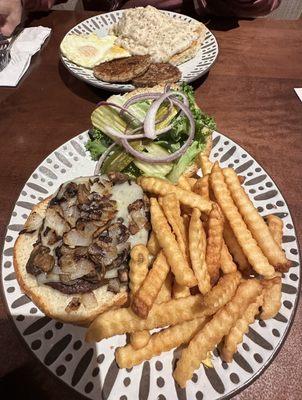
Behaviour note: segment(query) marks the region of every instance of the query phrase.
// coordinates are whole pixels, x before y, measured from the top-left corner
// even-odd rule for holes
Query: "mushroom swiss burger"
[[[82,177],[62,184],[54,195],[35,206],[17,240],[14,249],[14,264],[18,281],[22,289],[45,314],[60,320],[80,324],[87,324],[97,315],[111,307],[124,304],[128,297],[128,261],[131,248],[138,243],[147,244],[149,224],[148,213],[148,200],[139,186],[122,173],[111,173],[102,176]]]

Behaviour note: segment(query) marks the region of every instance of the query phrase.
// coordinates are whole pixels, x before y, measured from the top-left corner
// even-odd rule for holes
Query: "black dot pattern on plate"
[[[65,375],[64,374],[66,371],[66,367],[63,365],[61,365],[56,368],[56,374],[59,376]]]
[[[229,143],[229,141],[225,141],[224,144],[224,145],[228,145]]]
[[[160,394],[158,397],[158,400],[166,400],[166,397],[164,395]]]
[[[277,329],[273,329],[272,332],[275,337],[280,337],[280,333]]]
[[[127,400],[127,396],[126,395],[122,395],[120,398],[120,400]]]
[[[126,370],[129,374],[132,370],[132,367],[130,368],[126,368]]]
[[[163,365],[161,361],[156,361],[155,367],[157,371],[161,371],[163,369]]]
[[[59,330],[60,329],[64,326],[63,325],[61,322],[56,322],[55,324],[55,328]]]
[[[6,268],[10,268],[12,264],[10,261],[6,261],[4,264],[5,269]]]
[[[88,382],[85,387],[84,389],[85,393],[90,393],[93,389],[94,386],[92,382]]]
[[[41,340],[36,340],[32,342],[31,345],[32,350],[38,350],[41,346],[42,343]]]
[[[73,346],[74,350],[79,350],[82,346],[82,342],[79,340],[77,340],[74,344]]]
[[[37,311],[37,308],[33,307],[30,309],[30,314],[34,314],[37,313],[38,309]]]
[[[53,182],[49,181],[48,184],[49,186],[53,186]]]
[[[195,383],[197,383],[198,379],[198,375],[195,373],[194,373],[191,380]]]
[[[249,193],[253,194],[257,192],[256,191],[255,189],[251,189],[250,188]]]
[[[24,197],[25,195],[26,197],[27,193],[26,191],[22,191],[21,193]]]
[[[234,164],[232,163],[228,164],[229,169],[230,168],[233,168]]]
[[[224,361],[222,361],[222,364],[221,364],[224,370],[225,368],[225,370],[228,369],[228,364]]]
[[[43,182],[45,182],[45,178],[41,178],[41,182],[45,183]]]
[[[25,319],[24,315],[18,315],[16,319],[18,320],[16,321],[23,321]]]
[[[240,382],[239,376],[235,373],[231,373],[230,375],[230,379],[232,383],[237,384]]]
[[[157,386],[161,388],[165,385],[165,382],[163,378],[162,377],[158,377],[157,380]]]
[[[216,357],[220,356],[219,355],[217,348],[215,348],[212,353],[214,353],[212,354]]]
[[[6,236],[5,240],[6,242],[10,242],[14,239],[10,236]]]
[[[242,346],[245,351],[249,351],[250,349],[247,343],[242,343]]]
[[[257,172],[261,172],[261,168],[258,167],[254,170]]]
[[[32,194],[29,196],[33,199],[36,199],[36,196]]]
[[[261,207],[257,207],[258,212],[262,212],[265,210]]]
[[[247,157],[247,154],[241,154],[243,155],[240,157],[245,158]]]
[[[283,303],[284,307],[288,308],[286,309],[291,309],[293,305],[290,301],[285,300]]]
[[[266,325],[265,321],[261,320],[259,320],[258,323],[261,327],[266,327]]]
[[[58,163],[57,165],[56,163],[54,166],[55,169],[58,169],[59,167]]]
[[[253,175],[253,173],[252,172],[248,172],[247,175],[248,177],[249,175],[249,177]]]
[[[223,148],[219,148],[218,150],[219,152],[223,151]]]
[[[18,215],[16,214],[18,213],[14,211],[12,214],[14,216]]]
[[[202,400],[203,398],[203,393],[199,391],[196,393],[196,399],[198,400]]]
[[[60,172],[62,173],[66,173],[66,169],[63,168],[63,170],[62,168]]]
[[[22,218],[25,219],[27,219],[28,215],[27,217],[27,214],[22,214]]]
[[[132,380],[128,377],[126,377],[123,382],[124,383],[124,387],[125,385],[126,387],[130,385],[131,381]]]
[[[263,361],[263,359],[261,355],[257,353],[255,353],[254,356],[255,361],[259,363],[262,363]]]
[[[214,158],[216,158],[220,155],[218,153],[214,153]]]
[[[38,178],[38,176],[35,172],[35,174],[33,174],[33,178],[36,179]]]
[[[260,190],[264,190],[264,187],[263,186],[259,186],[258,190],[259,189]]]
[[[269,182],[265,183],[266,187],[272,187],[273,186],[272,182]]]
[[[240,162],[238,161],[240,160],[236,159],[235,158],[234,163],[238,164]]]
[[[15,290],[15,288],[13,287],[8,287],[7,290],[8,293],[13,293]]]
[[[290,253],[294,255],[297,255],[298,253],[297,249],[290,249]]]
[[[266,210],[267,208],[269,210],[274,208],[275,207],[271,204],[267,204],[266,206]]]
[[[284,206],[284,202],[282,201],[278,201],[277,200],[276,205],[280,207],[283,206]]]
[[[99,367],[98,367],[94,368],[94,369],[92,373],[92,376],[95,377],[98,375],[100,370]]]
[[[289,223],[287,225],[286,223],[286,228],[291,229],[293,229],[293,225]]]
[[[104,354],[100,354],[97,358],[97,363],[100,364],[104,361],[105,357]]]
[[[44,335],[46,339],[49,339],[53,337],[53,332],[51,330],[47,330],[49,331],[46,331]]]
[[[289,274],[291,275],[289,276],[292,281],[297,281],[298,280],[298,276],[296,274],[292,273],[293,274]]]
[[[72,360],[73,356],[71,353],[69,353],[65,356],[65,360],[68,362]]]

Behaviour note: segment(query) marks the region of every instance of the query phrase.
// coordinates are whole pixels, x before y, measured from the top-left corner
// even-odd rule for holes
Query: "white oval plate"
[[[213,34],[206,28],[206,37],[195,57],[187,62],[178,66],[182,74],[181,80],[188,83],[194,81],[206,73],[214,63],[218,55],[218,44]],[[105,14],[94,16],[80,23],[70,30],[67,35],[71,33],[82,34],[92,33],[93,32],[100,36],[106,36],[111,26],[117,22],[122,17],[123,9]],[[128,84],[115,84],[102,81],[95,78],[91,69],[81,67],[69,61],[66,57],[61,54],[61,59],[66,68],[77,78],[84,81],[89,84],[109,91],[120,92],[126,92],[135,89],[134,85]],[[172,17],[187,22],[197,21],[187,16],[173,12],[163,11]]]
[[[30,300],[21,291],[16,279],[13,266],[13,249],[14,243],[33,205],[55,191],[62,182],[80,176],[93,174],[95,164],[85,150],[84,145],[89,136],[86,131],[64,144],[47,157],[32,174],[25,185],[15,205],[5,239],[2,262],[2,280],[3,290],[9,312],[20,334],[34,354],[51,372],[75,390],[91,399],[133,400],[198,399],[210,400],[227,398],[241,390],[257,377],[270,362],[283,342],[292,322],[298,299],[300,277],[298,248],[295,231],[290,213],[284,199],[273,181],[262,167],[243,149],[230,139],[216,132],[213,135],[213,143],[212,160],[219,160],[223,167],[230,166],[235,168],[236,172],[245,177],[244,187],[262,215],[274,213],[281,217],[284,223],[283,247],[288,258],[293,261],[294,266],[283,279],[281,309],[275,318],[267,321],[256,321],[245,336],[231,364],[223,363],[215,349],[213,360],[214,368],[206,369],[202,366],[188,383],[185,391],[176,387],[172,375],[172,367],[179,354],[177,350],[165,353],[129,370],[117,368],[114,358],[114,348],[125,344],[125,335],[117,336],[94,345],[86,344],[84,340],[85,329],[67,324],[62,324],[43,315]]]

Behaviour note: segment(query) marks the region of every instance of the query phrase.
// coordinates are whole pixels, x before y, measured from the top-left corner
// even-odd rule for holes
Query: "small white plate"
[[[182,74],[181,80],[188,83],[196,80],[207,72],[214,63],[218,55],[218,45],[216,39],[212,33],[206,28],[206,36],[199,50],[194,58],[178,66]],[[106,36],[111,26],[115,24],[122,16],[123,10],[119,10],[104,14],[95,16],[94,16],[80,23],[70,30],[67,35],[71,33],[82,34],[95,33],[100,36]],[[130,84],[115,84],[102,81],[95,78],[91,69],[81,67],[69,61],[66,57],[61,54],[61,59],[66,68],[77,78],[84,81],[89,84],[109,91],[120,92],[125,92],[133,90],[135,87]],[[165,13],[182,21],[191,22],[199,22],[187,16],[173,12],[163,11]]]

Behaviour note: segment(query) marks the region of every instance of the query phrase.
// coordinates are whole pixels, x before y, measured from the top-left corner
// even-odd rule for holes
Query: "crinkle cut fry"
[[[248,229],[232,198],[224,179],[224,177],[221,169],[217,163],[214,164],[210,178],[211,187],[212,187],[217,201],[229,223],[243,251],[252,267],[257,273],[266,277],[272,277],[275,271],[274,267],[270,265],[267,259],[262,252],[257,243]]]
[[[263,219],[258,212],[242,187],[234,170],[230,168],[225,168],[223,172],[225,179],[227,185],[234,202],[242,216],[251,233],[256,240],[259,246],[271,265],[277,268],[281,268],[286,271],[290,266],[290,262],[286,258],[284,252],[279,247],[273,238],[271,233]]]
[[[251,303],[247,308],[243,314],[241,318],[239,318],[231,329],[228,335],[224,339],[224,344],[221,353],[222,357],[225,361],[229,363],[233,360],[233,356],[237,350],[237,346],[242,342],[244,334],[248,332],[249,328],[249,325],[253,323],[257,314],[259,313],[259,309],[263,302],[263,295],[261,294],[256,298],[255,302]]]
[[[161,288],[155,301],[156,304],[159,304],[167,302],[171,300],[172,296],[172,273],[170,272],[167,277]]]
[[[191,191],[191,186],[187,179],[184,175],[181,175],[178,180],[177,185],[181,188],[187,191]]]
[[[210,291],[211,287],[210,281],[210,277],[206,263],[205,255],[206,251],[206,235],[202,224],[201,217],[201,213],[198,209],[194,208],[192,212],[189,228],[189,249],[192,268],[198,283],[198,287],[201,293],[205,294]]]
[[[210,174],[212,170],[213,164],[206,155],[200,154],[199,157],[199,161],[202,172],[202,175],[205,176],[206,174]]]
[[[132,248],[130,255],[130,260],[129,265],[130,269],[129,274],[129,280],[130,278],[129,287],[132,295],[138,290],[148,273],[149,255],[148,249],[142,244],[138,244]]]
[[[151,231],[149,239],[147,244],[147,248],[150,254],[154,256],[158,256],[157,255],[161,249],[155,234],[154,231]]]
[[[177,299],[180,298],[186,297],[190,295],[190,290],[188,287],[181,285],[179,285],[174,279],[173,286],[173,298]]]
[[[223,236],[226,244],[231,255],[232,255],[234,260],[238,266],[241,272],[249,270],[251,267],[236,238],[227,220],[226,221],[225,219]]]
[[[116,361],[120,368],[131,368],[135,365],[139,364],[145,360],[150,360],[152,357],[157,356],[164,352],[168,351],[185,343],[188,343],[191,339],[202,327],[206,321],[205,317],[201,317],[193,320],[184,322],[180,324],[164,329],[159,332],[152,335],[148,344],[143,348],[136,350],[130,345],[118,348],[115,353]]]
[[[268,227],[271,233],[273,238],[280,248],[281,250],[282,248],[283,226],[283,222],[282,219],[272,214],[266,217],[266,222],[267,220]]]
[[[151,213],[151,220],[152,226],[157,238],[160,245],[165,255],[173,273],[177,282],[181,285],[191,287],[196,285],[196,279],[194,275],[192,270],[185,259],[173,234],[165,216],[156,199],[151,197],[151,205],[150,209]]]
[[[281,300],[282,294],[281,290],[282,286],[282,281],[280,275],[272,279],[266,280],[265,279],[261,281],[263,288],[263,298],[262,311],[260,317],[263,321],[274,317],[279,312],[281,305]]]
[[[231,273],[223,275],[219,280],[217,284],[204,296],[204,305],[214,313],[222,307],[231,300],[234,295],[241,280],[241,273],[238,271],[236,271]]]
[[[223,242],[223,217],[220,210],[217,204],[213,203],[211,212],[210,212],[208,220],[208,237],[206,249],[206,263],[208,272],[210,276],[211,284],[214,285],[217,281],[219,277],[220,262],[221,256],[221,250]]]
[[[129,264],[129,280],[130,278],[129,286],[131,294],[131,302],[133,299],[133,297],[141,285],[148,273],[149,256],[149,252],[147,248],[143,245],[140,244],[133,247],[130,254],[131,258]],[[150,332],[145,330],[144,331],[136,332],[130,335],[129,339],[132,346],[136,349],[143,347],[147,344],[150,338]]]
[[[236,265],[233,261],[232,255],[230,253],[226,244],[224,240],[223,241],[221,251],[220,259],[220,263],[221,269],[225,275],[226,274],[229,273],[234,272],[237,270],[237,266]]]
[[[241,316],[248,306],[261,292],[261,285],[256,279],[251,279],[241,283],[238,288],[235,295],[232,300],[216,313],[210,321],[206,324],[204,328],[199,331],[190,342],[187,348],[185,348],[182,352],[173,375],[177,383],[183,388],[185,387],[187,381],[192,377],[193,373],[200,365],[202,360],[206,358],[208,351],[212,351],[216,345],[220,342],[223,337],[228,334],[235,321]]]
[[[189,256],[187,248],[188,248],[187,237],[183,220],[181,216],[180,204],[176,197],[175,193],[171,193],[161,198],[162,202],[162,208],[167,220],[171,227],[174,234],[175,234],[177,242],[182,253],[187,262],[189,261]]]
[[[154,304],[149,314],[147,319],[142,319],[135,314],[133,312],[130,308],[122,308],[114,310],[110,310],[98,316],[89,327],[85,337],[88,342],[95,342],[115,335],[134,332],[148,329],[149,330],[160,327],[177,324],[189,320],[206,315],[205,309],[202,305],[202,295],[196,295],[194,296],[189,296],[185,298],[173,299],[165,303],[159,304]]]
[[[209,174],[208,174],[198,179],[193,188],[193,191],[197,194],[208,200],[210,200],[209,183]]]
[[[153,263],[152,267],[149,271],[146,277],[140,287],[135,293],[132,301],[131,308],[136,314],[142,318],[147,318],[149,312],[152,307],[161,288],[170,270],[170,267],[163,252],[161,251],[156,258]]]
[[[211,212],[211,202],[203,198],[195,193],[184,190],[164,180],[159,178],[147,177],[139,177],[138,182],[145,191],[159,195],[164,196],[170,193],[174,193],[182,205],[188,206],[192,208],[197,208],[201,211],[207,213]]]

